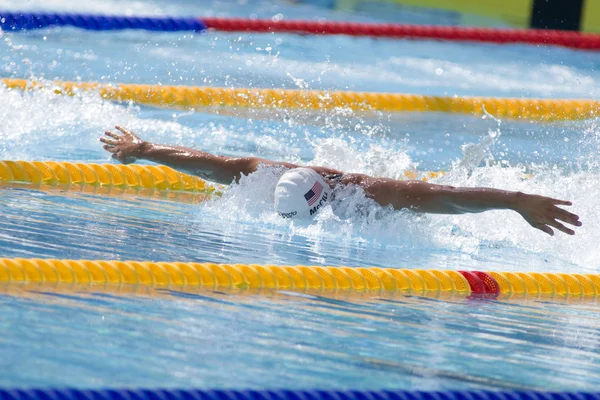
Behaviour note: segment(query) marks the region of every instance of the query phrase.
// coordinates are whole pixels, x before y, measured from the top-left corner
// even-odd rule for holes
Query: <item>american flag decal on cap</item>
[[[323,190],[323,188],[322,184],[317,181],[313,186],[304,196],[309,206],[311,206],[317,201],[321,194]]]

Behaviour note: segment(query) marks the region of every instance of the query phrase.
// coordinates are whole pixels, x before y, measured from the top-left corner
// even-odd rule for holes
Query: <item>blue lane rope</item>
[[[113,390],[109,389],[89,390],[67,389],[49,390],[45,389],[13,390],[0,389],[0,400],[600,400],[600,393],[568,392],[504,391],[448,391],[430,392],[388,391],[327,391],[315,390],[299,391],[285,390],[259,391],[249,390],[245,391],[227,390],[184,390],[170,389],[166,390],[120,389]]]
[[[130,17],[97,15],[75,14],[51,13],[30,13],[0,12],[0,28],[5,31],[11,31],[29,30],[60,26],[70,26],[90,30],[101,31],[131,29],[140,29],[152,31],[202,31],[207,29],[205,23],[196,18],[177,18],[167,17],[163,18],[153,17]]]

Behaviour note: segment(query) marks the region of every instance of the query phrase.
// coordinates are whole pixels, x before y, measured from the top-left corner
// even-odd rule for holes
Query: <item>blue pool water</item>
[[[551,238],[530,228],[517,214],[494,212],[471,216],[425,216],[381,210],[359,196],[349,196],[349,209],[325,211],[311,224],[290,223],[273,215],[271,194],[277,176],[265,169],[228,189],[223,196],[198,205],[136,196],[110,196],[6,186],[0,189],[0,257],[24,257],[335,265],[525,271],[598,272],[600,130],[596,119],[574,122],[538,123],[438,114],[383,114],[367,118],[345,112],[268,114],[264,112],[231,110],[230,115],[158,109],[106,102],[88,93],[67,99],[44,91],[26,94],[1,88],[0,159],[111,162],[97,141],[102,132],[115,124],[127,126],[148,140],[185,145],[230,155],[252,155],[398,178],[409,168],[450,171],[439,183],[523,190],[572,200],[584,224],[573,238],[561,234]],[[15,386],[269,388],[411,388],[415,389],[470,388],[597,389],[599,319],[597,303],[561,299],[493,301],[407,297],[388,299],[370,296],[331,299],[285,293],[232,293],[159,291],[137,288],[50,288],[43,286],[0,285],[0,386]],[[384,91],[430,94],[534,97],[597,98],[600,91],[600,54],[553,48],[336,37],[208,33],[87,32],[66,28],[23,33],[3,33],[0,39],[0,69],[3,77],[241,87],[271,87]],[[8,9],[49,10],[131,14],[244,16],[375,21],[373,15],[357,15],[280,2],[97,1],[92,4],[64,0],[20,2],[9,0]],[[408,22],[446,23],[444,14],[407,14]],[[367,210],[357,217],[351,210]]]

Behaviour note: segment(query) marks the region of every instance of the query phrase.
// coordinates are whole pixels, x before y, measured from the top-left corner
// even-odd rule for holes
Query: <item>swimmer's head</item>
[[[305,218],[310,218],[316,214],[321,208],[331,201],[331,189],[322,176],[313,170],[308,168],[295,168],[284,173],[279,180],[275,189],[275,210],[281,217],[298,219]]]

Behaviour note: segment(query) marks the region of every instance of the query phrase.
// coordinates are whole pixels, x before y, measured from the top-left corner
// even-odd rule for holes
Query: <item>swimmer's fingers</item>
[[[134,138],[138,138],[135,134],[127,129],[117,125],[114,127],[125,135]]]
[[[567,201],[558,199],[551,199],[554,204],[556,205],[571,206],[572,204],[572,202],[571,201]]]
[[[120,131],[125,134],[129,134],[128,135],[132,134],[132,132],[125,128],[118,125],[116,125],[115,128],[116,129]]]
[[[554,234],[554,231],[548,226],[545,224],[540,224],[533,225],[534,227],[535,228],[544,232],[551,236],[555,235]]]
[[[575,233],[574,231],[566,227],[562,224],[559,222],[555,220],[552,220],[547,223],[547,224],[569,235],[574,235]]]
[[[118,141],[116,140],[103,137],[102,136],[99,140],[104,143],[112,146],[116,146],[118,143]]]
[[[120,140],[121,138],[121,136],[117,134],[110,131],[105,131],[105,135],[110,137],[114,139]]]
[[[575,214],[569,212],[565,210],[559,209],[561,208],[556,208],[554,218],[561,221],[577,226],[582,226],[581,220],[580,222],[579,220],[579,216]]]
[[[114,159],[114,157],[118,151],[117,148],[111,145],[104,145],[103,148],[107,151],[113,153],[114,153],[113,157]]]
[[[579,218],[579,216],[566,210],[555,206],[554,208],[556,213],[563,215],[566,217],[575,219],[576,220],[580,219]]]

